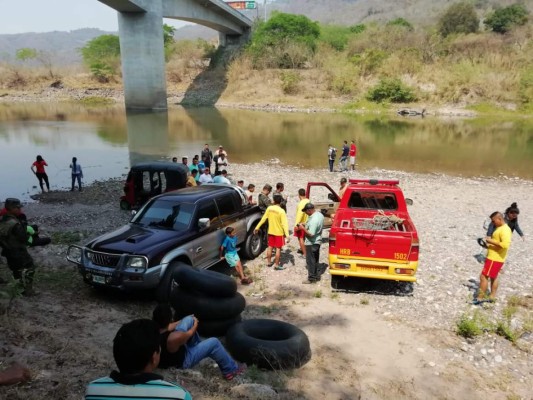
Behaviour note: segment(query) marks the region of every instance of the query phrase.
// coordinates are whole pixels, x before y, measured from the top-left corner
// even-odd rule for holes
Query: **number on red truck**
[[[356,277],[415,282],[419,251],[419,240],[415,226],[409,215],[405,198],[397,180],[351,179],[342,199],[325,183],[308,183],[307,195],[316,207],[330,217],[331,225],[329,240],[329,263],[332,287],[336,288],[344,278]],[[328,197],[329,202],[323,202],[313,194],[325,188],[332,193]]]

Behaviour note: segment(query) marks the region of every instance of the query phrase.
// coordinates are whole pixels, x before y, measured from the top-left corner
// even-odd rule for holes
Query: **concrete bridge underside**
[[[220,0],[98,0],[118,11],[119,31],[124,89],[126,109],[167,109],[163,30],[163,18],[169,18],[187,21],[203,25],[219,31],[221,45],[225,45],[227,37],[240,38],[246,38],[253,22]]]

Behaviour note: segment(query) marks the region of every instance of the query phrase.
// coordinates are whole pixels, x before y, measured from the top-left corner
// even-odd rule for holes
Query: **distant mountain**
[[[0,61],[13,61],[17,50],[21,48],[33,48],[44,51],[49,52],[54,63],[65,65],[80,63],[81,59],[78,49],[84,46],[87,42],[96,37],[104,34],[113,33],[91,28],[84,28],[67,32],[56,31],[43,33],[34,33],[6,34],[0,35]]]
[[[357,23],[373,21],[385,22],[401,16],[416,25],[425,25],[434,24],[443,10],[459,0],[270,0],[266,2],[268,15],[274,10],[285,12],[305,15],[314,20],[324,23],[351,25]],[[50,53],[55,63],[65,65],[80,63],[81,57],[78,50],[88,41],[100,35],[117,32],[107,32],[97,29],[85,28],[67,32],[27,33],[20,34],[0,35],[0,61],[14,61],[17,49],[28,47],[46,51]],[[211,29],[198,25],[189,25],[175,30],[175,40],[203,38],[209,40],[218,38],[218,33]],[[481,16],[498,6],[505,6],[514,3],[518,0],[476,0],[475,4]],[[264,17],[263,0],[257,0],[258,9],[245,12],[248,17],[252,19]],[[523,2],[533,14],[533,1]]]

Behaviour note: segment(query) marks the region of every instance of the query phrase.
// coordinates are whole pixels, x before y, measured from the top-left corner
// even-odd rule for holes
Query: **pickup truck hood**
[[[133,224],[129,224],[110,233],[100,236],[89,243],[87,247],[93,250],[105,252],[116,253],[141,254],[149,257],[155,255],[162,249],[168,247],[176,247],[183,241],[187,240],[192,236],[191,232],[179,232],[171,230],[157,229],[152,228],[148,229],[138,225]]]

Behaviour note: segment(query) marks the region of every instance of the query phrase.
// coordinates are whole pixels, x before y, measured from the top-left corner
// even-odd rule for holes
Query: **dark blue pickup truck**
[[[197,268],[207,268],[219,262],[219,248],[225,236],[225,227],[232,226],[235,230],[244,256],[251,259],[257,257],[264,249],[264,231],[255,236],[253,232],[261,217],[260,208],[249,203],[243,190],[239,186],[208,184],[197,187],[187,188],[163,194],[152,199],[137,212],[130,222],[117,230],[94,239],[84,246],[70,246],[67,253],[67,260],[76,264],[81,275],[86,283],[94,286],[115,288],[123,290],[155,289],[158,300],[165,301],[168,297],[174,283],[172,278],[173,272],[181,262]]]

